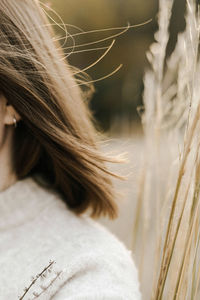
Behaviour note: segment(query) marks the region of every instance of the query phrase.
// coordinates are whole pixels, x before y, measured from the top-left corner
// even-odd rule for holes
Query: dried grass
[[[170,58],[166,62],[166,50],[169,38],[169,26],[173,2],[172,0],[160,0],[158,24],[159,28],[155,35],[156,42],[152,45],[147,55],[152,68],[147,70],[144,79],[144,112],[141,117],[144,130],[145,144],[143,166],[138,187],[138,201],[134,226],[133,245],[134,252],[141,248],[139,268],[144,299],[200,299],[199,285],[200,281],[200,258],[199,254],[200,222],[200,118],[200,74],[199,41],[200,17],[195,0],[187,0],[186,27],[184,32],[179,34],[176,47]],[[151,272],[152,281],[147,282],[144,276],[147,272]],[[153,256],[150,266],[145,258],[149,258],[150,249]],[[152,268],[155,272],[152,277]]]

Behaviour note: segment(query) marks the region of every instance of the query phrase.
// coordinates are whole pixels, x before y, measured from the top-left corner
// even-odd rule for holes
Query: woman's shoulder
[[[51,198],[42,218],[44,227],[49,228],[51,236],[55,235],[61,242],[66,243],[66,246],[70,241],[70,244],[75,243],[76,245],[76,249],[72,249],[75,251],[77,248],[78,251],[83,250],[87,247],[92,247],[90,248],[91,252],[94,248],[99,253],[108,254],[113,252],[110,250],[115,250],[113,254],[117,254],[115,253],[118,252],[125,255],[129,259],[132,255],[131,251],[127,249],[123,242],[119,240],[119,238],[103,225],[97,221],[93,219],[86,213],[79,215],[75,214],[66,204],[57,193],[49,193],[49,191],[44,189],[40,187],[42,191],[42,197]],[[51,226],[47,226],[46,222],[50,222]]]
[[[40,219],[42,222],[43,229],[48,237],[49,253],[49,258],[56,262],[56,270],[61,272],[61,276],[60,285],[55,294],[56,299],[65,299],[64,296],[71,295],[71,299],[92,299],[127,299],[141,299],[139,288],[138,272],[133,259],[131,251],[127,249],[123,243],[113,234],[109,230],[86,214],[79,216],[69,209],[57,193],[51,195],[51,204],[47,208],[44,215]],[[47,196],[49,192],[44,190],[41,192]]]

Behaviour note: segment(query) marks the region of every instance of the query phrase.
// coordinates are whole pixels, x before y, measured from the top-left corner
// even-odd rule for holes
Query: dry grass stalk
[[[20,300],[24,299],[27,294],[34,285],[35,285],[36,281],[38,281],[40,279],[46,278],[47,274],[52,271],[52,267],[55,262],[50,260],[48,266],[47,266],[39,273],[34,277],[31,278],[31,282],[29,286],[24,288],[24,292],[23,295],[18,297],[19,300]],[[32,293],[34,297],[35,298],[31,298],[34,299],[38,297],[47,290],[49,286],[45,286],[41,285],[41,288],[42,292],[40,294],[36,292],[34,292]],[[54,282],[52,281],[51,280],[50,285]]]
[[[160,3],[160,7],[159,20],[160,30],[156,33],[155,38],[157,42],[152,45],[151,51],[147,53],[148,58],[152,66],[152,70],[148,70],[145,75],[144,82],[145,85],[144,98],[145,113],[142,118],[146,140],[145,143],[145,160],[143,164],[142,170],[145,170],[145,174],[141,174],[142,184],[139,185],[140,189],[138,192],[139,197],[137,207],[141,209],[141,220],[142,226],[140,223],[142,239],[139,240],[139,244],[133,246],[140,248],[140,275],[144,273],[142,269],[144,259],[146,242],[151,221],[151,205],[150,200],[154,195],[152,188],[156,184],[153,180],[154,176],[159,177],[160,169],[159,171],[160,163],[159,155],[160,137],[160,129],[163,116],[162,97],[162,87],[161,83],[163,79],[164,61],[169,34],[168,33],[168,28],[173,0],[162,0]],[[159,212],[160,208],[159,200],[161,196],[159,188],[160,182],[157,182],[156,191],[156,203],[153,209]],[[140,280],[146,282],[146,279],[141,276]],[[137,211],[137,216],[139,215],[139,211]],[[142,256],[141,249],[144,252]],[[158,244],[156,248],[160,248]],[[155,241],[158,241],[157,237]]]
[[[141,206],[143,211],[140,225],[145,233],[151,227],[153,231],[154,251],[156,255],[153,267],[155,271],[154,280],[144,292],[144,296],[152,290],[152,299],[199,299],[200,262],[199,247],[200,228],[199,224],[200,214],[200,165],[199,161],[200,153],[200,94],[199,90],[200,78],[199,39],[200,18],[196,10],[195,0],[187,0],[186,28],[184,32],[179,34],[176,48],[167,62],[165,72],[164,72],[166,48],[169,36],[168,29],[173,1],[166,1],[160,0],[159,29],[155,36],[156,40],[147,56],[153,69],[147,71],[144,80],[145,91],[144,96],[144,106],[145,110],[142,119],[144,129],[146,146],[145,151],[145,179],[139,195],[143,195],[142,202]],[[156,200],[156,208],[150,206],[152,195]],[[166,159],[167,168],[163,168],[163,155]],[[151,215],[155,218],[156,222],[152,220]],[[134,247],[140,247],[139,243]],[[142,235],[147,237],[147,233]],[[165,180],[161,181],[163,176]],[[152,214],[154,209],[156,213]]]

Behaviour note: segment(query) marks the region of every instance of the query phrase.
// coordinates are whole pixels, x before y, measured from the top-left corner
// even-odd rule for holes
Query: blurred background
[[[142,95],[143,83],[142,81],[143,73],[146,63],[145,53],[149,46],[153,40],[153,33],[156,29],[156,13],[158,9],[158,0],[99,0],[52,0],[43,2],[56,11],[67,25],[68,32],[74,36],[76,46],[100,40],[121,32],[123,29],[105,31],[100,31],[96,33],[89,33],[89,31],[121,27],[126,27],[129,22],[132,25],[137,25],[152,19],[148,24],[132,28],[117,38],[115,43],[109,53],[97,64],[93,67],[88,69],[87,72],[91,77],[93,81],[109,74],[121,64],[124,66],[116,73],[108,78],[95,83],[95,93],[90,103],[92,109],[100,126],[103,130],[121,134],[125,131],[132,131],[137,123],[140,122],[136,107],[142,104]],[[101,50],[85,51],[86,50],[108,46],[112,41],[112,37],[111,39],[95,44],[75,48],[72,54],[68,56],[69,62],[76,67],[83,69],[93,63],[104,53],[105,49]],[[69,36],[65,46],[69,49],[65,49],[66,54],[73,50],[67,47],[72,46],[72,40]],[[48,12],[54,20],[59,23],[61,22],[57,16],[49,10]],[[56,32],[59,36],[63,36],[64,31],[56,26]],[[77,26],[83,30],[85,34],[78,35],[79,31],[70,25]]]
[[[157,29],[157,22],[158,0],[54,0],[44,1],[49,17],[61,24],[60,16],[66,25],[68,33],[72,35],[73,39],[68,36],[67,41],[63,46],[69,62],[74,66],[83,69],[94,63],[104,53],[105,49],[93,50],[97,48],[108,47],[113,40],[110,36],[120,33],[127,24],[136,25],[147,22],[143,25],[130,28],[116,39],[115,43],[107,55],[95,65],[86,71],[94,81],[95,91],[94,95],[90,102],[90,106],[102,131],[111,138],[102,151],[112,151],[116,153],[126,152],[129,160],[128,164],[110,166],[113,172],[123,175],[129,175],[128,180],[122,182],[118,180],[114,181],[116,188],[122,195],[118,200],[119,210],[119,216],[114,222],[101,217],[100,222],[105,225],[125,243],[128,248],[132,250],[132,234],[136,218],[135,213],[137,198],[137,188],[139,184],[139,177],[144,146],[143,133],[139,113],[142,109],[143,79],[145,69],[149,67],[146,58],[146,52],[154,40],[154,34]],[[167,57],[173,51],[178,33],[184,30],[184,22],[185,0],[175,0],[170,27],[170,38],[167,49]],[[57,25],[55,29],[56,35],[62,39],[60,44],[64,43],[64,31]],[[99,81],[99,79],[112,73],[120,64],[124,64],[122,68],[113,75]],[[136,264],[138,264],[137,253],[133,253]],[[76,47],[72,48],[74,38]]]
[[[90,103],[90,106],[102,130],[109,132],[113,135],[131,134],[139,129],[140,123],[140,118],[137,110],[142,104],[143,81],[142,80],[144,71],[147,66],[146,53],[154,38],[154,33],[157,28],[157,22],[158,0],[72,0],[53,0],[49,1],[43,1],[50,9],[48,13],[57,23],[62,22],[56,14],[57,13],[66,24],[67,32],[73,36],[76,46],[73,50],[72,54],[68,56],[69,63],[79,68],[83,69],[93,63],[102,55],[105,50],[88,50],[109,46],[113,38],[105,41],[89,45],[78,47],[78,45],[86,44],[107,38],[115,34],[120,33],[123,29],[103,31],[102,29],[108,29],[120,27],[126,27],[128,23],[131,25],[137,25],[149,21],[147,24],[131,28],[126,32],[116,38],[116,41],[109,53],[98,63],[94,66],[88,69],[87,73],[91,76],[92,80],[96,80],[109,74],[121,64],[123,64],[122,68],[111,77],[95,82],[95,93]],[[183,11],[185,4],[185,0],[175,0],[174,9],[170,31],[171,31],[171,38],[168,47],[168,53],[172,52],[176,39],[177,33],[184,29]],[[69,36],[64,46],[67,55],[72,52],[73,41]],[[54,26],[57,34],[60,38],[64,36],[64,31],[58,26]],[[76,26],[86,33],[79,35],[80,31],[72,26]],[[90,32],[98,29],[98,32],[90,33]],[[55,10],[54,14],[51,9]],[[65,41],[62,39],[61,44]]]
[[[65,24],[68,34],[72,34],[76,47],[72,49],[73,41],[69,35],[64,46],[66,54],[70,63],[78,68],[83,69],[89,66],[93,63],[103,54],[105,50],[93,50],[99,48],[110,46],[112,38],[96,43],[96,41],[105,39],[115,34],[120,33],[123,29],[112,29],[113,28],[126,27],[128,23],[132,26],[137,25],[115,39],[116,41],[109,53],[94,66],[88,69],[87,73],[91,76],[92,80],[96,80],[109,74],[121,64],[123,64],[122,68],[113,75],[105,79],[95,82],[95,94],[90,102],[90,106],[102,130],[113,135],[131,134],[138,130],[140,126],[140,120],[138,109],[142,105],[143,77],[144,71],[147,66],[146,52],[154,39],[154,33],[157,28],[157,22],[158,0],[73,0],[47,0],[42,2],[50,9],[46,11],[54,21],[61,24],[60,16]],[[168,53],[172,52],[176,39],[177,33],[184,29],[183,13],[185,5],[185,0],[176,0],[174,3],[174,8],[170,30],[171,36],[168,48]],[[64,37],[64,31],[58,26],[53,25],[58,37]],[[140,26],[137,26],[148,21],[148,23]],[[84,34],[78,29],[75,26],[84,31]],[[64,39],[62,39],[60,44],[64,43]],[[85,46],[78,46],[78,45],[88,44]],[[110,29],[104,32],[103,29]],[[97,32],[89,32],[97,30]]]

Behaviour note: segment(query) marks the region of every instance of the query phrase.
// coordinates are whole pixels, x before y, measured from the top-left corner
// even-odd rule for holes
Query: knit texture
[[[0,193],[0,300],[18,300],[24,293],[24,289],[29,287],[32,281],[36,281],[22,299],[27,299],[82,300],[140,300],[141,296],[137,270],[131,253],[120,240],[102,225],[85,214],[78,216],[68,208],[57,192],[53,192],[43,187],[36,182],[34,178],[30,176],[18,181],[8,188]],[[48,269],[41,275],[42,271],[49,265]]]

